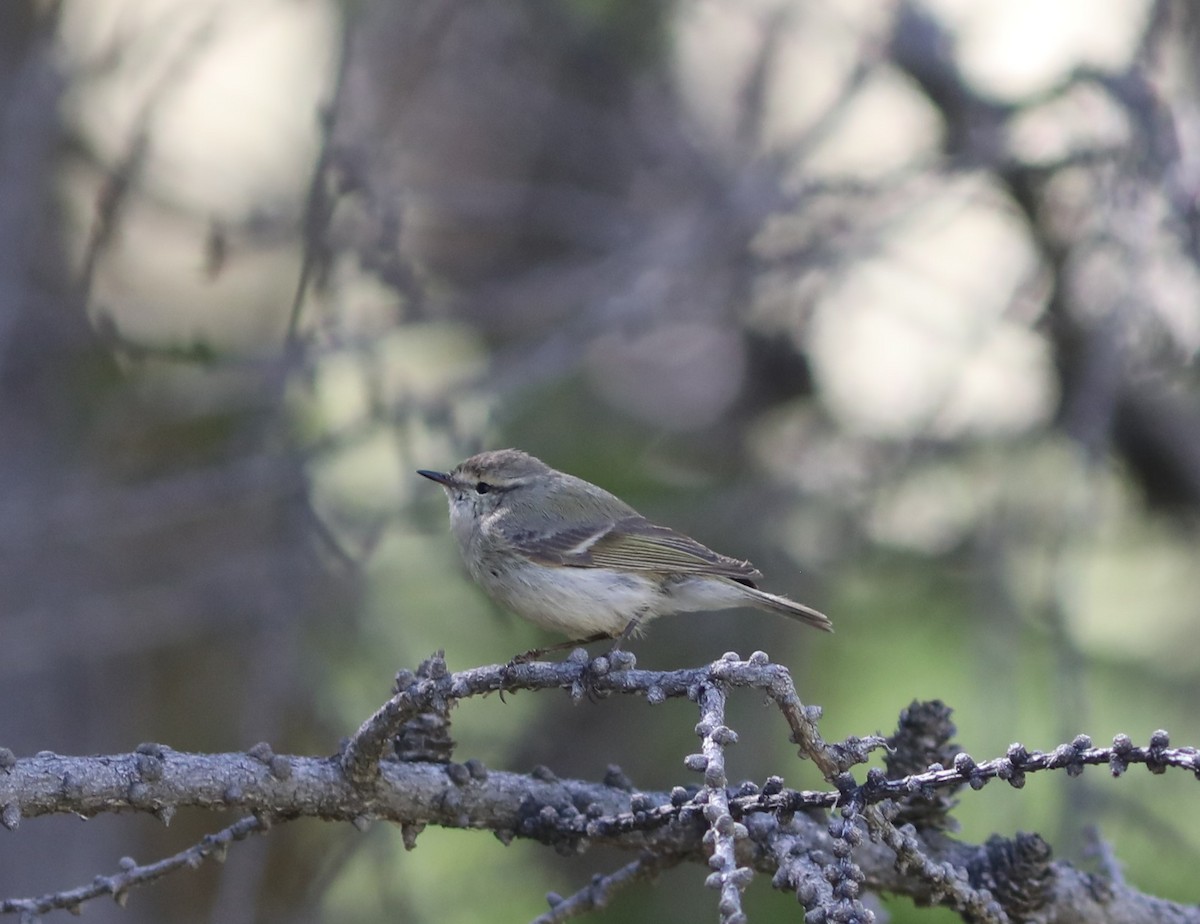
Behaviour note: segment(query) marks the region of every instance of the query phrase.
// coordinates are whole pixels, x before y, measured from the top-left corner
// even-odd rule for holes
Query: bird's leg
[[[632,637],[636,632],[640,623],[640,616],[634,616],[616,638],[608,653],[609,655],[620,650],[623,643]]]
[[[524,663],[541,658],[545,654],[574,648],[611,638],[608,633],[597,633],[585,638],[568,641],[544,647],[531,649],[515,656],[509,662],[509,666]]]

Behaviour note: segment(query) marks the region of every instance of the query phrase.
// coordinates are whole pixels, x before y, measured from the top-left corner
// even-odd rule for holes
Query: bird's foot
[[[525,664],[538,659],[545,653],[545,649],[535,648],[513,656],[505,666],[506,670],[510,670],[519,665]]]

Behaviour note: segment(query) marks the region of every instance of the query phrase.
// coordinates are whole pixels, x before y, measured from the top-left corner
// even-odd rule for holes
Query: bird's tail
[[[739,583],[738,585],[744,593],[747,603],[765,611],[773,612],[804,623],[827,632],[834,631],[831,622],[824,614],[810,607],[793,601],[785,597],[773,594]]]

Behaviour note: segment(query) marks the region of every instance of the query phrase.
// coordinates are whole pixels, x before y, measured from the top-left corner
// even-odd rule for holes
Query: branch
[[[953,791],[1001,779],[1020,789],[1028,774],[1060,770],[1076,776],[1088,765],[1106,765],[1116,777],[1139,762],[1158,775],[1171,768],[1200,772],[1200,751],[1170,746],[1166,732],[1156,732],[1145,748],[1118,734],[1111,747],[1097,747],[1084,735],[1045,754],[1013,744],[1004,756],[978,763],[952,746],[948,709],[940,703],[912,704],[887,745],[889,770],[871,769],[860,784],[850,769],[886,743],[877,736],[826,744],[814,724],[820,710],[801,704],[788,673],[759,653],[744,661],[731,654],[707,666],[664,672],[636,670],[631,654],[589,659],[577,651],[565,662],[481,667],[450,674],[440,654],[396,679],[398,692],[372,716],[338,754],[328,757],[280,755],[263,743],[242,754],[188,754],[150,743],[125,756],[65,757],[46,752],[24,759],[0,748],[0,825],[15,831],[23,819],[50,813],[150,812],[168,823],[178,809],[236,810],[250,816],[173,857],[142,867],[125,860],[122,871],[74,890],[0,903],[0,911],[23,913],[73,907],[104,893],[122,899],[131,888],[223,852],[226,845],[274,822],[303,816],[367,826],[375,818],[398,823],[410,850],[426,825],[491,830],[504,842],[520,836],[575,853],[595,844],[636,851],[638,859],[563,900],[554,895],[545,922],[561,921],[602,905],[622,886],[681,861],[709,863],[722,922],[745,921],[740,894],[754,873],[769,874],[775,887],[793,891],[805,909],[830,919],[867,921],[871,915],[859,900],[863,889],[907,895],[919,903],[946,905],[975,921],[1158,921],[1200,923],[1200,910],[1142,895],[1118,881],[1087,875],[1051,859],[1049,846],[1038,836],[994,837],[981,847],[955,841],[943,834]],[[548,688],[563,688],[577,701],[620,693],[645,696],[649,704],[684,696],[698,703],[700,750],[682,760],[703,782],[660,792],[638,792],[615,767],[603,782],[560,779],[544,767],[528,775],[490,770],[477,761],[451,762],[445,715],[455,701],[469,696]],[[731,787],[725,773],[724,753],[738,738],[725,723],[726,698],[738,687],[764,691],[785,716],[792,739],[823,769],[833,788],[816,791],[787,789],[781,777]]]
[[[799,698],[787,668],[770,664],[768,655],[757,651],[745,662],[732,652],[707,667],[668,671],[643,671],[634,669],[635,658],[622,650],[589,661],[586,650],[579,648],[565,662],[538,662],[481,667],[449,675],[440,652],[417,673],[401,672],[395,679],[398,692],[363,724],[344,750],[341,761],[348,777],[361,785],[370,783],[391,743],[404,724],[424,712],[446,713],[458,700],[483,694],[526,690],[567,689],[577,703],[586,695],[601,698],[614,693],[642,695],[654,706],[670,698],[697,699],[704,684],[715,681],[730,687],[762,690],[777,706],[792,730],[791,740],[800,746],[800,756],[811,759],[828,779],[864,760],[871,749],[883,745],[880,738],[855,739],[837,746],[826,745],[816,727],[821,709],[805,707]]]

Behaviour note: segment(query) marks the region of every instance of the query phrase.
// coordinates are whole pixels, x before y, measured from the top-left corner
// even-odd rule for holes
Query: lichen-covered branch
[[[798,697],[789,672],[758,651],[745,662],[732,652],[707,667],[668,671],[644,671],[636,669],[634,656],[622,650],[590,661],[585,649],[578,649],[564,662],[536,662],[482,667],[450,674],[439,655],[424,664],[419,675],[401,671],[396,680],[397,693],[364,723],[343,751],[342,764],[349,778],[360,783],[369,782],[394,737],[406,722],[423,712],[445,712],[459,700],[487,693],[524,690],[566,689],[577,701],[588,695],[599,697],[615,694],[643,695],[653,705],[671,698],[696,699],[701,683],[716,679],[730,687],[761,689],[776,703],[791,728],[793,741],[799,745],[801,755],[814,761],[827,778],[863,759],[857,751],[826,745],[815,726],[821,711],[807,709]]]
[[[676,671],[639,671],[629,654],[591,660],[577,652],[564,662],[487,666],[451,673],[440,654],[397,678],[396,692],[334,756],[279,755],[263,742],[243,753],[192,754],[149,743],[124,756],[70,757],[47,753],[21,758],[0,748],[0,824],[16,833],[23,820],[53,813],[147,812],[168,823],[180,809],[235,810],[247,817],[166,860],[144,865],[125,860],[119,872],[40,898],[6,900],[0,911],[29,914],[74,907],[103,894],[123,899],[130,889],[224,852],[231,843],[276,822],[308,816],[364,828],[376,819],[397,823],[410,849],[428,825],[491,830],[503,841],[527,837],[572,853],[598,843],[637,852],[638,859],[563,900],[554,895],[545,921],[563,921],[603,904],[623,885],[681,861],[708,863],[722,921],[745,921],[740,892],[755,872],[771,876],[774,887],[793,892],[806,910],[850,921],[869,921],[872,913],[859,901],[863,891],[889,892],[956,909],[969,919],[999,924],[1036,917],[1046,921],[1200,922],[1200,909],[1144,896],[1119,881],[1086,874],[1052,859],[1049,847],[1039,836],[994,837],[979,847],[946,836],[949,793],[1001,779],[1020,789],[1029,774],[1061,770],[1076,776],[1087,766],[1106,766],[1115,777],[1141,763],[1154,774],[1177,768],[1200,776],[1200,751],[1171,746],[1166,732],[1156,732],[1144,747],[1119,734],[1110,747],[1097,747],[1084,735],[1045,754],[1014,743],[1003,756],[978,762],[953,747],[949,710],[940,703],[914,703],[903,711],[897,732],[888,739],[888,770],[873,769],[858,779],[852,769],[885,742],[873,736],[826,744],[815,727],[819,711],[801,704],[787,671],[759,652],[746,661],[729,654],[710,665]],[[524,774],[487,769],[480,761],[453,762],[445,717],[456,701],[486,693],[562,689],[580,703],[617,694],[644,696],[651,704],[682,696],[698,704],[701,750],[680,758],[686,769],[703,774],[702,784],[681,784],[666,792],[639,791],[616,767],[600,782],[560,779],[546,767]],[[738,737],[725,718],[726,699],[742,687],[764,692],[782,710],[789,734],[830,779],[826,790],[786,789],[782,777],[731,785],[723,758]]]

